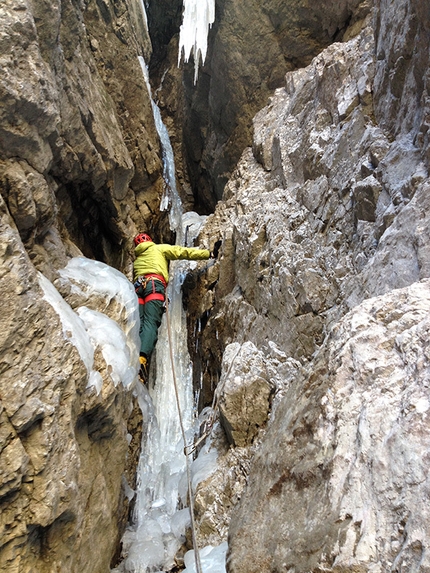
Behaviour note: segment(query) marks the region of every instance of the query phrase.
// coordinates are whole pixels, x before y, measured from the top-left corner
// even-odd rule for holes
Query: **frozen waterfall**
[[[184,444],[176,399],[169,343],[168,323],[164,314],[156,348],[152,357],[148,386],[137,386],[138,399],[148,431],[144,435],[138,469],[137,487],[133,520],[123,537],[123,562],[113,571],[117,573],[143,573],[168,571],[175,566],[175,559],[185,540],[186,532],[190,525],[190,510],[188,504],[187,460],[184,451]],[[192,381],[192,367],[187,346],[186,316],[183,309],[181,286],[188,270],[196,266],[197,262],[183,261],[172,261],[170,265],[170,281],[168,287],[170,333],[180,408],[187,445],[193,443],[194,434],[198,431],[200,422],[196,417]],[[159,209],[169,209],[169,221],[171,229],[175,231],[178,244],[191,246],[205,218],[193,212],[184,213],[176,186],[174,156],[167,130],[161,119],[160,111],[151,97],[155,123],[162,144],[165,186],[165,192]],[[191,478],[194,488],[199,481],[206,478],[216,467],[217,453],[206,448],[191,465]],[[199,553],[204,573],[224,573],[225,548],[205,548]],[[187,571],[193,571],[194,553],[188,552],[185,557]],[[146,64],[141,56],[139,60],[151,95]],[[214,563],[218,563],[218,569],[214,569]]]
[[[178,65],[179,65],[183,54],[185,63],[187,63],[192,53],[194,58],[194,84],[197,81],[199,64],[205,62],[207,52],[208,40],[208,32],[215,19],[215,0],[183,0],[184,7],[183,20],[180,30],[179,44]]]
[[[160,206],[160,211],[166,211],[170,206],[169,215],[169,222],[172,229],[176,230],[181,228],[182,206],[176,187],[176,183],[174,157],[173,151],[167,129],[162,120],[160,110],[152,98],[147,66],[143,56],[138,56],[139,60],[150,98],[151,102],[156,129],[160,139],[162,149],[164,192]]]

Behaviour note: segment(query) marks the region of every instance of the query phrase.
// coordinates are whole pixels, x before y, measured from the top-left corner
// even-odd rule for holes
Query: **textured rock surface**
[[[252,140],[252,117],[264,105],[275,88],[282,85],[285,72],[308,64],[319,51],[346,33],[347,28],[353,29],[369,10],[369,3],[356,0],[343,0],[339,2],[321,2],[268,0],[262,3],[257,0],[245,3],[238,0],[221,0],[216,3],[217,19],[209,36],[209,48],[206,62],[199,74],[197,85],[193,85],[193,61],[186,67],[182,77],[175,70],[177,59],[177,37],[173,34],[174,12],[168,21],[171,26],[157,20],[158,1],[149,1],[150,24],[157,38],[164,37],[162,53],[166,53],[166,59],[162,63],[154,61],[158,98],[166,118],[175,114],[176,120],[171,121],[177,157],[185,156],[189,178],[199,207],[207,210],[213,208],[215,201],[221,198],[224,186],[243,150]],[[185,99],[174,95],[182,93],[182,84],[185,80]],[[169,15],[173,10],[174,2],[169,4]]]
[[[223,244],[218,263],[188,283],[205,294],[198,301],[189,296],[191,319],[202,325],[198,335],[197,382],[203,376],[202,406],[209,403],[211,384],[227,375],[221,359],[227,345],[251,343],[264,355],[268,378],[275,391],[267,432],[259,435],[247,483],[230,524],[228,569],[231,573],[259,571],[427,571],[428,523],[423,504],[428,495],[428,481],[424,470],[428,448],[427,381],[429,369],[426,345],[429,265],[429,190],[427,146],[429,21],[417,5],[400,0],[389,7],[377,4],[374,16],[360,35],[323,51],[308,67],[286,74],[285,87],[277,90],[267,106],[254,117],[253,147],[245,151],[200,239],[208,244],[222,238]],[[401,38],[405,29],[414,39],[414,52],[389,32],[403,20]],[[395,71],[403,64],[405,73],[395,81]],[[220,516],[220,532],[226,529]],[[206,517],[213,520],[209,506]]]
[[[249,484],[242,499],[241,510],[230,526],[230,571],[314,571],[327,570],[386,571],[390,570],[427,571],[430,566],[427,555],[428,531],[427,507],[423,503],[430,493],[427,471],[429,439],[428,393],[429,359],[426,341],[429,333],[430,282],[424,281],[380,297],[368,299],[345,316],[332,331],[304,377],[292,384],[252,464]]]
[[[85,351],[84,331],[75,331],[71,321],[67,327],[60,317],[66,313],[79,319],[47,279],[40,278],[31,263],[2,201],[0,242],[2,258],[1,290],[9,295],[1,299],[0,418],[1,447],[0,464],[0,570],[19,573],[34,571],[106,571],[114,554],[124,511],[125,496],[122,484],[123,474],[130,476],[130,469],[137,460],[128,458],[127,421],[132,422],[133,399],[130,391],[116,384],[100,351],[95,352],[93,367],[104,382],[99,394],[92,388],[87,388],[90,362]],[[85,304],[105,313],[126,330],[122,300],[113,300],[109,308],[91,295]],[[95,543],[100,550],[94,552]]]
[[[237,343],[227,347],[224,353],[224,360],[223,371],[227,374],[220,381],[217,387],[218,403],[221,423],[230,442],[236,446],[244,447],[251,444],[258,433],[259,429],[263,427],[267,421],[270,408],[271,387],[268,381],[268,376],[263,356],[252,343],[246,343],[242,346]]]
[[[70,2],[20,1],[5,0],[1,7],[1,66],[0,91],[2,102],[0,114],[0,181],[1,191],[34,263],[46,272],[56,264],[72,240],[87,256],[95,256],[123,269],[127,263],[124,252],[129,243],[129,234],[138,226],[148,225],[151,217],[159,217],[158,208],[162,187],[159,145],[146,86],[137,56],[142,54],[149,58],[150,44],[137,6],[130,2],[103,3],[89,2],[81,6]]]
[[[118,384],[99,349],[95,353],[95,367],[104,383],[100,394],[87,389],[88,371],[75,345],[67,341],[67,334],[41,285],[55,292],[51,284],[71,257],[85,254],[127,271],[130,261],[131,236],[136,228],[149,227],[163,219],[158,209],[163,186],[160,146],[153,119],[152,110],[138,55],[150,58],[151,46],[138,4],[127,0],[98,2],[4,0],[0,7],[0,182],[1,250],[0,419],[0,569],[11,572],[108,571],[129,512],[124,476],[133,487],[141,421],[131,393]],[[106,301],[90,297],[85,306],[105,313],[124,327],[121,302],[113,302],[106,309]],[[68,308],[57,292],[59,307]],[[70,295],[63,282],[64,296]]]

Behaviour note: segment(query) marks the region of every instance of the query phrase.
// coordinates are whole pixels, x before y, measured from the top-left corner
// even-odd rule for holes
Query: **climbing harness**
[[[186,460],[187,481],[190,510],[191,526],[196,569],[196,573],[202,573],[202,569],[199,551],[198,548],[196,534],[196,527],[194,513],[194,503],[192,489],[189,455],[186,450],[186,435],[182,417],[179,399],[179,395],[175,369],[174,364],[171,330],[169,315],[169,306],[166,297],[166,313],[167,329],[172,372],[173,377],[175,394],[181,431],[184,444],[184,452]]]
[[[150,301],[155,300],[165,301],[165,295],[161,293],[157,293],[155,290],[155,280],[161,281],[165,289],[167,287],[167,283],[162,275],[152,274],[148,274],[150,275],[139,276],[134,285],[135,291],[138,297],[139,304],[145,304]],[[150,281],[152,281],[152,293],[149,294],[143,297],[139,295],[139,289],[142,294]]]

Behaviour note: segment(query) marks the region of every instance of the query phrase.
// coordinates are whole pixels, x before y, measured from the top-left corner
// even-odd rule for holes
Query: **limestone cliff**
[[[87,256],[96,257],[119,267],[124,266],[130,232],[143,225],[151,227],[159,217],[158,207],[162,188],[160,150],[149,97],[137,55],[150,56],[150,43],[142,18],[133,2],[88,2],[81,6],[73,2],[6,0],[1,7],[2,28],[0,93],[2,101],[0,141],[2,194],[21,236],[36,265],[45,271],[63,265],[72,241]]]
[[[67,304],[53,285],[60,289],[58,270],[66,266],[69,258],[85,254],[127,271],[130,260],[131,235],[136,228],[149,227],[161,219],[158,207],[163,188],[161,159],[151,106],[138,55],[150,56],[151,47],[139,7],[130,2],[95,2],[5,0],[0,7],[0,250],[1,254],[0,349],[0,570],[12,572],[107,571],[118,547],[121,532],[127,518],[126,479],[132,486],[139,445],[139,413],[130,389],[118,383],[99,349],[91,356],[89,337],[71,299]],[[79,302],[124,327],[122,304],[114,295],[108,308],[102,296]],[[98,394],[89,383],[89,375],[104,386]],[[101,272],[100,287],[106,279]],[[61,316],[71,319],[62,324]]]
[[[194,194],[194,200],[200,209],[210,212],[222,195],[224,187],[244,148],[252,143],[252,117],[267,101],[274,89],[281,86],[286,72],[307,65],[315,55],[332,42],[341,39],[358,25],[371,8],[367,0],[340,0],[336,2],[315,2],[304,0],[253,0],[245,3],[240,0],[216,0],[217,19],[209,34],[208,57],[199,74],[199,81],[194,85],[193,60],[183,70],[177,70],[178,34],[180,19],[180,0],[148,0],[148,16],[155,47],[151,65],[158,101],[174,138],[176,156],[181,159],[178,174],[185,190]]]
[[[170,240],[165,214],[158,211],[163,190],[161,148],[138,55],[151,62],[152,88],[172,137],[184,205],[208,212],[219,201],[198,240],[207,246],[223,241],[217,263],[187,277],[185,287],[189,321],[189,339],[201,409],[214,401],[218,417],[211,437],[219,452],[218,469],[196,489],[196,507],[201,545],[229,539],[229,572],[430,571],[427,463],[429,443],[428,346],[430,294],[429,210],[429,13],[426,4],[417,0],[312,2],[219,0],[207,60],[194,87],[192,67],[176,68],[181,2],[148,1],[150,40],[138,3],[130,0],[3,0],[0,7],[0,282],[0,569],[15,572],[106,573],[115,562],[128,509],[141,427],[133,386],[127,369],[119,375],[89,334],[88,315],[109,326],[117,343],[130,334],[129,307],[119,295],[106,295],[106,268],[92,262],[101,279],[97,292],[63,270],[83,254],[130,274],[132,233],[144,228]],[[135,369],[136,347],[127,368]],[[123,275],[118,280],[126,291],[130,286]]]
[[[378,2],[359,35],[328,47],[305,68],[287,73],[284,86],[277,90],[267,106],[254,117],[253,147],[246,149],[205,229],[207,243],[221,238],[224,244],[217,264],[189,284],[206,293],[192,311],[202,326],[198,341],[200,369],[195,376],[206,380],[201,406],[209,404],[212,381],[220,379],[217,391],[221,423],[229,440],[220,463],[220,470],[198,488],[199,514],[203,537],[212,542],[226,538],[226,515],[232,515],[228,532],[229,548],[228,569],[231,573],[271,571],[429,571],[428,551],[429,527],[425,501],[430,493],[426,467],[429,444],[428,335],[430,237],[428,164],[429,14],[417,3],[400,0],[392,3]],[[225,511],[219,522],[213,515],[222,505]],[[272,400],[265,398],[266,386],[273,388]]]

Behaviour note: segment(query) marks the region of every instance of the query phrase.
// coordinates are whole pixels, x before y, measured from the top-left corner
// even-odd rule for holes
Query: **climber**
[[[139,377],[142,382],[146,382],[148,371],[148,361],[157,341],[159,328],[164,310],[165,292],[169,278],[168,271],[168,261],[180,259],[195,260],[207,260],[212,256],[208,249],[191,248],[154,243],[149,235],[145,233],[139,233],[134,239],[136,258],[134,262],[134,284],[139,303],[140,325],[140,368]]]

